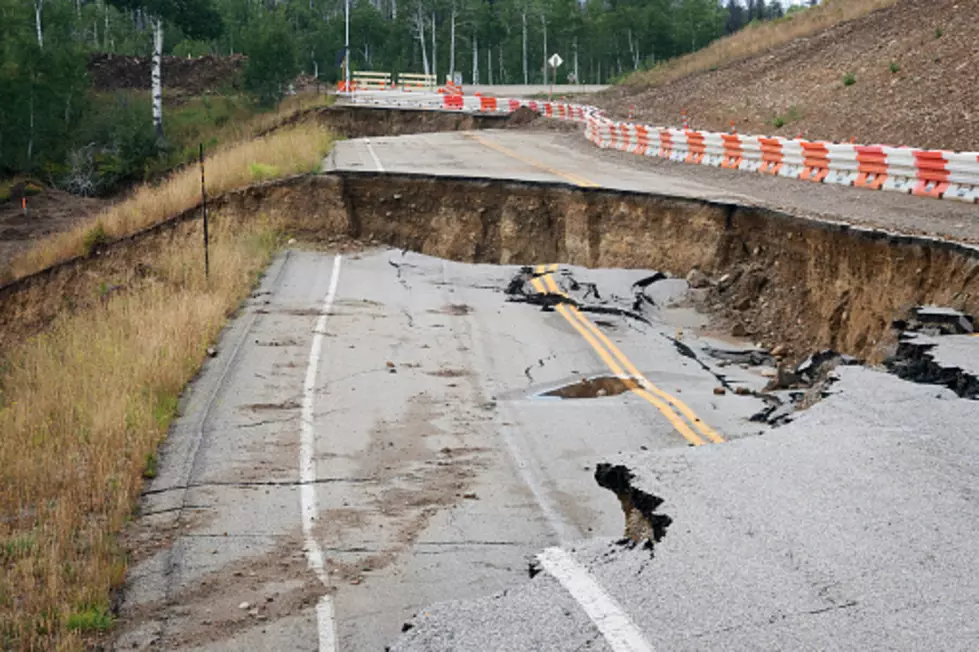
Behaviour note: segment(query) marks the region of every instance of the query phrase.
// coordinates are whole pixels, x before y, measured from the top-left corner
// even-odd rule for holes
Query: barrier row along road
[[[872,190],[885,190],[926,197],[956,200],[971,203],[979,202],[979,152],[958,152],[898,146],[849,144],[652,126],[611,120],[597,107],[576,104],[490,97],[386,91],[382,92],[341,94],[353,103],[424,109],[508,114],[525,107],[547,118],[584,123],[586,138],[603,149],[614,149],[644,156],[654,156],[678,162],[733,169],[813,182],[850,186]]]

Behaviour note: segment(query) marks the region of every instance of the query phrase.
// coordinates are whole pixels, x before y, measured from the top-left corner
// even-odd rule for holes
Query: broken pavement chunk
[[[650,550],[663,538],[672,522],[672,517],[654,511],[665,501],[659,497],[641,490],[633,486],[634,475],[626,466],[600,463],[596,467],[594,477],[599,486],[610,490],[618,496],[625,518],[625,536],[635,543],[642,544]]]

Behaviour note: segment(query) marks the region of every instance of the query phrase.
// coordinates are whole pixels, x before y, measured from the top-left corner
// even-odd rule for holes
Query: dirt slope
[[[195,58],[164,56],[162,63],[164,86],[168,91],[180,91],[194,95],[234,86],[247,58],[239,54],[231,57],[209,55]],[[88,68],[94,88],[99,91],[113,91],[127,89],[137,89],[148,90],[150,86],[151,57],[135,57],[97,53],[90,56]]]
[[[979,150],[979,43],[974,32],[979,20],[979,0],[901,0],[898,4],[764,53],[711,71],[695,74],[652,88],[615,87],[595,101],[616,116],[625,117],[634,103],[636,120],[656,125],[679,126],[682,110],[687,109],[692,127],[726,132],[734,119],[739,132],[842,141],[855,137],[857,141],[962,150]],[[852,85],[844,85],[844,75],[849,72],[856,78]],[[773,125],[778,115],[786,122],[780,129]],[[900,69],[892,73],[892,63]]]

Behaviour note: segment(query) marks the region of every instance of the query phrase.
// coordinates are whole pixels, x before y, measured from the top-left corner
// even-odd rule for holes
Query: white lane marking
[[[329,288],[316,323],[311,347],[303,390],[300,447],[300,493],[302,524],[305,554],[310,568],[325,587],[330,589],[330,579],[325,569],[324,554],[313,533],[313,529],[318,513],[315,482],[317,477],[314,450],[315,439],[314,420],[315,387],[321,356],[327,321],[337,290],[342,256],[335,256]],[[333,603],[331,595],[324,595],[318,602],[316,607],[319,647],[319,652],[334,652],[337,648],[334,622]]]
[[[385,172],[384,168],[379,159],[371,143],[370,139],[365,139],[366,146],[371,156],[376,167],[378,172]]]
[[[557,579],[578,603],[603,635],[610,648],[615,652],[652,652],[652,648],[636,625],[618,603],[601,587],[593,576],[567,552],[561,548],[553,547],[545,550],[536,556],[545,570]]]

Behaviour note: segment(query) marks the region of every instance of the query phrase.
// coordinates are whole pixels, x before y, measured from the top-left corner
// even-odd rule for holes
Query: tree
[[[221,18],[210,0],[108,0],[116,7],[123,10],[144,12],[148,17],[153,30],[153,57],[151,71],[153,118],[158,138],[163,140],[162,57],[164,41],[164,23],[168,22],[176,26],[187,36],[194,39],[209,40],[217,38],[222,33],[222,23]]]
[[[288,83],[295,78],[297,71],[297,51],[284,11],[278,10],[272,12],[260,21],[255,21],[246,40],[245,51],[249,57],[244,72],[244,83],[246,90],[254,94],[262,106],[272,106],[280,100]]]

